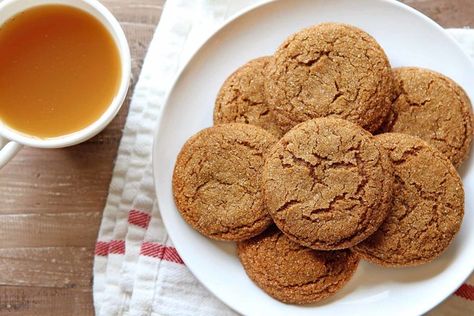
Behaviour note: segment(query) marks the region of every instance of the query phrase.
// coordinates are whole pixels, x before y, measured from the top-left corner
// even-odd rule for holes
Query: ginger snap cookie
[[[396,101],[395,99],[388,121],[382,131],[408,134],[419,137],[426,141],[447,156],[455,166],[459,166],[467,157],[472,142],[473,132],[473,122],[471,103],[463,89],[452,80],[443,75],[430,70],[410,67],[394,69]]]
[[[223,240],[243,240],[259,234],[272,223],[264,205],[261,190],[261,172],[264,162],[264,157],[276,140],[270,133],[256,126],[245,124],[234,123],[219,125],[202,130],[187,141],[178,156],[175,166],[172,183],[174,196],[177,207],[185,220],[194,228],[204,235],[214,239]]]
[[[454,167],[447,158],[420,138],[404,134],[392,133],[387,133],[376,136],[377,142],[389,153],[389,157],[393,165],[395,179],[393,197],[393,205],[387,218],[378,231],[364,241],[353,248],[362,258],[380,265],[393,267],[400,266],[412,266],[430,262],[441,254],[448,246],[460,228],[464,212],[464,195],[462,182]]]
[[[319,251],[304,247],[292,241],[276,228],[272,227],[259,236],[238,243],[238,256],[248,276],[261,288],[271,296],[285,303],[300,304],[305,304],[317,302],[335,294],[339,290],[348,282],[356,270],[359,261],[358,257],[349,250],[329,251]]]
[[[272,58],[271,56],[254,59],[250,61],[235,71],[224,83],[220,90],[216,99],[214,111],[214,124],[229,123],[235,122],[255,125],[265,129],[280,138],[283,134],[275,120],[272,109],[267,102],[264,90],[264,83],[266,79],[266,68]]]
[[[311,248],[321,250],[333,250],[351,247],[360,242],[376,231],[388,213],[391,201],[393,180],[391,164],[384,150],[379,147],[371,134],[355,124],[345,120],[334,118],[318,118],[299,124],[282,137],[275,145],[268,156],[263,169],[263,188],[265,201],[269,212],[277,226],[294,241]]]
[[[274,108],[275,116],[281,127],[285,132],[297,124],[313,118],[335,115],[355,123],[372,132],[376,131],[380,127],[390,108],[393,83],[393,76],[390,64],[386,55],[378,43],[367,33],[355,27],[343,24],[331,23],[324,23],[303,30],[291,36],[279,47],[274,56],[274,61],[270,63],[267,70],[269,79],[265,85],[268,102]]]

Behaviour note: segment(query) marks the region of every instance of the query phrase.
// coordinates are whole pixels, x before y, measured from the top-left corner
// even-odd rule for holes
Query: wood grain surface
[[[54,150],[23,149],[0,173],[0,315],[94,315],[91,295],[93,250],[107,194],[113,166],[134,85],[137,80],[149,42],[160,17],[165,0],[102,0],[103,4],[109,8],[122,24],[130,44],[133,61],[133,82],[127,100],[118,116],[102,133],[85,143],[70,148]],[[445,27],[474,27],[474,0],[405,0],[404,2],[423,12]]]
[[[65,149],[47,150],[24,148],[0,173],[0,315],[82,315],[93,315],[92,292],[92,274],[93,252],[101,217],[107,194],[114,162],[134,85],[137,81],[146,51],[162,11],[164,0],[103,0],[103,4],[110,9],[120,22],[129,41],[132,57],[132,84],[126,101],[118,116],[102,133],[85,143]]]

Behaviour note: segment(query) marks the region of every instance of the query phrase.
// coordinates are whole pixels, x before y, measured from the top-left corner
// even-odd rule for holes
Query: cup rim
[[[106,7],[96,0],[76,0],[72,1],[50,0],[46,0],[52,4],[67,5],[75,7],[73,3],[83,3],[87,5],[101,17],[98,21],[105,26],[113,38],[118,50],[122,69],[119,87],[112,101],[99,118],[89,125],[78,131],[68,134],[56,137],[48,138],[43,138],[37,137],[23,133],[12,128],[0,120],[0,136],[27,146],[41,148],[60,148],[75,145],[91,138],[101,132],[113,119],[119,111],[126,98],[131,78],[131,58],[129,46],[124,32],[118,21]],[[48,5],[42,0],[37,1],[32,1],[20,11],[27,10],[38,5]],[[6,7],[22,0],[5,0],[0,3],[0,13]],[[85,11],[83,8],[77,7],[79,9]]]

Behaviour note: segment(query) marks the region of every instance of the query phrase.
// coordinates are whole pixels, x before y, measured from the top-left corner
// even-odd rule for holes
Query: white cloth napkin
[[[232,311],[211,294],[196,280],[183,263],[168,237],[157,207],[152,175],[151,156],[154,129],[167,93],[179,70],[204,40],[229,17],[247,6],[257,3],[261,0],[168,0],[166,4],[149,49],[140,78],[136,86],[120,146],[95,251],[93,292],[96,315],[235,315]],[[474,278],[472,278],[445,302],[432,311],[431,315],[474,315]],[[467,51],[474,59],[474,30],[449,30]]]

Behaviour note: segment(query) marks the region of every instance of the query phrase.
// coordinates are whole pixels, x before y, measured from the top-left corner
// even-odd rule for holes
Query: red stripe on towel
[[[109,242],[109,254],[121,254],[121,255],[125,254],[125,241],[121,240],[113,240]]]
[[[474,301],[474,286],[467,284],[463,284],[454,294],[465,299],[469,300]]]
[[[180,264],[184,264],[183,260],[180,257],[175,248],[162,245],[162,244],[154,242],[143,242],[141,248],[140,254],[146,256],[160,259]]]
[[[150,221],[151,217],[149,214],[142,211],[136,210],[131,210],[129,213],[128,220],[129,224],[135,225],[145,229],[147,229]]]
[[[157,243],[149,242],[143,242],[141,246],[140,256],[141,255],[142,255],[161,259],[163,255],[164,250],[162,245]]]
[[[107,256],[109,252],[109,242],[98,241],[96,244],[95,249],[95,255],[98,256]]]

